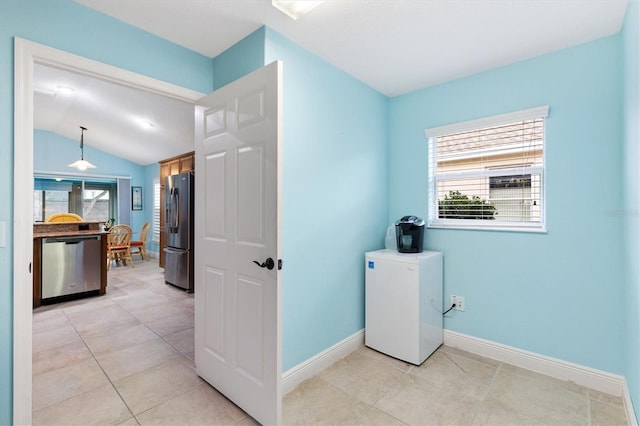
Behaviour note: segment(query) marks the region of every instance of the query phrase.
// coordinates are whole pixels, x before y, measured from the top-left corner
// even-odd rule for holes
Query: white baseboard
[[[362,329],[309,359],[283,373],[282,378],[282,394],[285,395],[294,389],[295,387],[318,374],[336,362],[350,354],[364,344],[364,329]]]
[[[561,360],[475,337],[444,329],[444,344],[450,346],[540,373],[562,380],[569,380],[586,387],[621,397],[625,386],[624,377]]]
[[[602,392],[621,397],[626,411],[628,424],[632,426],[638,426],[626,379],[621,376],[573,363],[527,351],[498,343],[449,330],[444,330],[444,345],[460,349],[469,352],[563,380],[569,380],[577,384]],[[318,374],[336,362],[350,354],[364,344],[364,328],[311,358],[283,373],[282,380],[282,391],[284,396],[300,384]]]
[[[449,330],[444,330],[444,345],[460,349],[546,375],[562,380],[568,380],[585,387],[616,396],[622,397],[630,425],[637,425],[636,418],[625,378],[622,376],[542,355],[494,342]]]
[[[636,416],[627,383],[625,378],[625,384],[622,397],[626,412],[628,424],[631,426],[638,426],[638,424]]]

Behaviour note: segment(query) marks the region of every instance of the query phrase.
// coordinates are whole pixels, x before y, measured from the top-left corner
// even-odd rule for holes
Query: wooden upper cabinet
[[[161,187],[164,187],[165,183],[165,177],[171,175],[170,168],[170,164],[168,163],[164,163],[160,162],[160,183]]]
[[[165,244],[165,237],[164,233],[165,219],[165,201],[164,197],[165,185],[165,178],[168,176],[186,172],[195,172],[195,159],[194,152],[190,152],[179,156],[164,160],[159,162],[160,168],[160,232],[159,255],[159,266],[164,268],[165,260],[164,250]]]
[[[180,159],[176,159],[168,163],[170,172],[169,171],[169,175],[175,175],[180,173]]]
[[[194,154],[192,154],[187,156],[180,158],[179,163],[180,161],[180,173],[189,172],[193,171],[194,169]]]

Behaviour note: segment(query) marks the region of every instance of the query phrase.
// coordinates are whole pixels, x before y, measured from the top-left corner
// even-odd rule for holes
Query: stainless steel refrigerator
[[[193,231],[193,185],[194,179],[191,173],[176,174],[165,178],[165,239],[166,243],[165,252],[165,282],[192,292],[194,287],[193,272],[194,259],[193,248],[194,244]]]

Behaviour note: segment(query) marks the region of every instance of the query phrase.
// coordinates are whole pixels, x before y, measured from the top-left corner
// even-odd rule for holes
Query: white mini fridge
[[[399,253],[395,250],[386,249],[366,253],[365,326],[365,345],[378,351],[413,364],[419,365],[443,343],[443,257],[441,252],[425,251],[418,253]]]

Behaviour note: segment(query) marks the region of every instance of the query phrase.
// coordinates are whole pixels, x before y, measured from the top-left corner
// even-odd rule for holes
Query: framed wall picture
[[[140,186],[132,186],[131,190],[132,192],[131,196],[131,200],[132,210],[141,210],[143,209],[142,198],[142,187]]]

